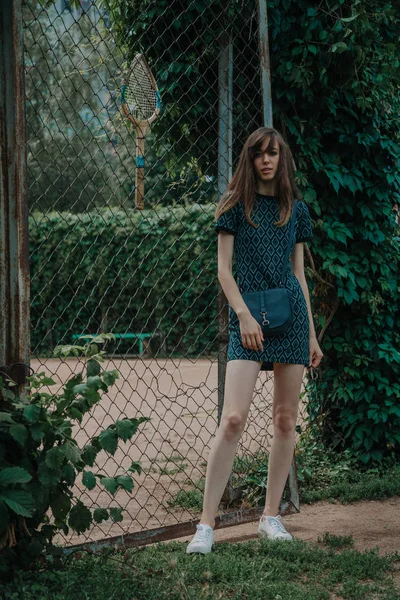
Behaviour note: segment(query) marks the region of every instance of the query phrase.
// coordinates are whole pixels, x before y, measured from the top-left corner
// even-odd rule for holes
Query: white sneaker
[[[192,540],[189,544],[186,551],[188,554],[193,553],[200,553],[205,554],[211,552],[214,542],[214,532],[210,525],[204,524],[197,524],[196,526],[197,530]]]
[[[290,533],[287,532],[281,521],[281,517],[279,514],[277,517],[267,516],[263,515],[260,519],[259,523],[258,530],[259,537],[280,540],[291,540],[293,539]]]

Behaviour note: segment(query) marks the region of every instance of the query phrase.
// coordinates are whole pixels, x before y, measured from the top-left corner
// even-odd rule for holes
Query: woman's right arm
[[[221,230],[218,234],[218,279],[229,303],[239,319],[243,346],[252,349],[263,349],[263,336],[261,327],[253,317],[243,299],[232,273],[232,262],[234,242],[234,236],[229,233]]]

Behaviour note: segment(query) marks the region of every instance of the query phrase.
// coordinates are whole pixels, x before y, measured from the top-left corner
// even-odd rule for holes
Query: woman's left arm
[[[310,301],[309,291],[304,271],[304,242],[300,242],[295,244],[294,250],[291,256],[291,264],[293,273],[299,281],[301,287],[306,301],[309,319],[309,359],[310,365],[314,368],[318,366],[323,356],[322,352],[317,341]]]

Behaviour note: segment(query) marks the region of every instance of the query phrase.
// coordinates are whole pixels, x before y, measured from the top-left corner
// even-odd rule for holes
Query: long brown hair
[[[254,206],[256,194],[256,177],[253,163],[256,152],[260,150],[265,139],[269,138],[268,151],[272,149],[274,142],[278,142],[280,150],[279,161],[276,176],[276,193],[280,206],[280,219],[275,224],[282,227],[289,221],[294,199],[300,197],[299,191],[295,182],[294,173],[294,161],[290,149],[280,133],[274,128],[261,127],[253,132],[247,139],[243,147],[235,174],[234,174],[218,204],[215,215],[216,220],[224,213],[234,206],[243,198],[246,219],[254,228],[259,226],[251,220],[251,214]]]

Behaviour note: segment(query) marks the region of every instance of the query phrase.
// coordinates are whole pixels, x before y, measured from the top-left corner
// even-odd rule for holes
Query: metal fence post
[[[226,33],[221,41],[222,46],[219,58],[219,128],[218,151],[218,194],[220,198],[224,192],[229,181],[232,176],[232,92],[233,70],[233,47],[228,33]],[[219,286],[218,306],[219,312],[219,334],[218,377],[218,423],[219,425],[223,405],[227,348],[226,350],[228,319],[228,309],[227,300],[221,286]]]
[[[29,364],[29,317],[30,313],[28,231],[28,193],[26,159],[26,140],[23,36],[21,0],[0,3],[0,171],[0,305],[1,309],[0,328],[0,366],[17,367],[16,363]],[[26,368],[21,365],[23,369],[13,368],[11,377],[23,386],[25,380]]]
[[[221,49],[219,57],[218,73],[219,77],[219,125],[218,148],[218,196],[221,198],[232,175],[232,100],[233,90],[233,46],[229,33],[225,32],[221,39]],[[227,351],[229,315],[227,299],[219,283],[218,306],[218,337],[219,341],[218,346],[218,426],[220,423],[224,400],[224,395]],[[231,473],[223,497],[223,501],[229,501],[231,496],[231,481],[232,475]]]
[[[265,0],[257,0],[258,10],[259,32],[260,65],[261,77],[261,84],[263,108],[264,127],[273,127],[272,100],[269,49],[268,26],[267,4]],[[289,510],[292,505],[296,511],[299,512],[299,496],[296,473],[295,455],[294,453],[288,477],[289,497],[288,501],[281,504],[280,512],[283,513]]]
[[[261,85],[263,109],[263,119],[265,127],[273,127],[272,103],[270,69],[269,45],[268,32],[268,26],[267,5],[266,0],[257,0],[259,31],[260,70],[261,78]]]

